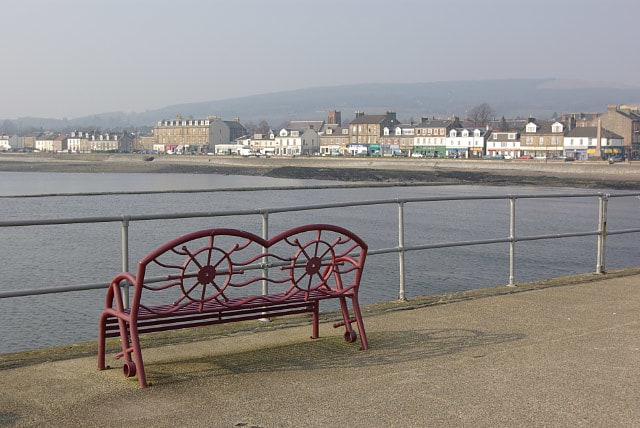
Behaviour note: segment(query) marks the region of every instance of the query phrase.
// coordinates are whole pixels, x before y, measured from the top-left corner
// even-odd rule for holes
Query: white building
[[[502,155],[506,158],[511,158],[515,159],[521,155],[520,146],[520,137],[519,132],[515,131],[504,132],[500,131],[493,131],[486,141],[486,155],[496,156],[497,155]]]
[[[481,158],[485,155],[486,139],[491,132],[479,129],[456,128],[449,131],[449,133],[445,140],[446,154],[448,157],[469,158]]]
[[[280,130],[275,138],[275,143],[276,155],[312,155],[319,152],[319,136],[315,129],[295,130],[284,128]]]
[[[0,135],[0,151],[6,151],[18,149],[18,137],[15,135],[11,136],[5,135]]]

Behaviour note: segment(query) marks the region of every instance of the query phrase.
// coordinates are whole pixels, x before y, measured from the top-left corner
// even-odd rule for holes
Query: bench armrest
[[[124,272],[116,276],[111,282],[108,289],[105,300],[105,308],[111,308],[120,311],[124,311],[124,304],[122,300],[121,287],[121,283],[125,281],[129,282],[132,286],[136,284],[137,280],[136,276],[128,272]]]

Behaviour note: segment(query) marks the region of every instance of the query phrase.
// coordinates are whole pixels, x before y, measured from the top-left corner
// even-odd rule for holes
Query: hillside
[[[343,123],[352,119],[356,110],[377,114],[390,110],[396,111],[400,121],[419,120],[421,116],[433,116],[447,117],[453,115],[464,117],[466,111],[481,103],[485,102],[492,106],[498,117],[505,116],[511,118],[534,116],[543,119],[564,112],[604,112],[608,104],[640,104],[640,88],[625,88],[618,85],[547,79],[512,79],[511,80],[465,81],[401,84],[367,84],[311,88],[221,100],[173,105],[160,109],[134,113],[114,112],[64,120],[33,118],[20,118],[21,126],[49,129],[90,128],[114,129],[153,126],[158,120],[175,118],[176,116],[200,118],[214,115],[230,120],[238,116],[243,123],[265,120],[274,128],[288,120],[313,119],[326,119],[328,110],[337,110],[342,112]]]

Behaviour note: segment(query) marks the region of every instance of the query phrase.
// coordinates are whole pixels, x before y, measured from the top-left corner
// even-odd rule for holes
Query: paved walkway
[[[365,317],[371,349],[363,352],[341,340],[341,332],[323,324],[321,340],[309,341],[310,326],[244,333],[203,341],[144,349],[151,388],[139,390],[135,379],[124,379],[119,369],[97,372],[95,357],[48,362],[0,371],[0,426],[307,427],[530,426],[640,426],[640,274],[516,293],[490,296],[441,305],[376,313]]]

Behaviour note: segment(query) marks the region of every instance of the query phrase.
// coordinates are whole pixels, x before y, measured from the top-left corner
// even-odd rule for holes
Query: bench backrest
[[[155,249],[139,262],[131,305],[131,311],[133,315],[142,307],[157,313],[167,314],[186,309],[204,308],[209,301],[232,307],[249,304],[258,296],[269,295],[270,299],[283,300],[294,296],[317,297],[322,294],[331,295],[346,293],[357,293],[367,252],[367,245],[358,236],[346,229],[334,225],[312,224],[292,228],[266,240],[249,232],[233,229],[207,229],[183,235]]]

